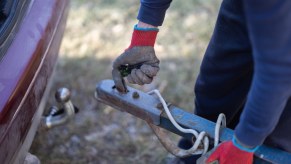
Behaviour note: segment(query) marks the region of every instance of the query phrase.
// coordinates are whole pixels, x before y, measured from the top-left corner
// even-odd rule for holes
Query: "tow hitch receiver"
[[[139,118],[144,120],[148,123],[153,124],[161,128],[162,128],[186,138],[192,139],[193,135],[182,133],[176,129],[170,121],[165,113],[162,108],[163,108],[158,98],[128,86],[128,93],[121,93],[117,91],[114,87],[114,82],[111,80],[103,80],[97,84],[95,94],[96,99],[101,102],[121,111],[125,111]],[[214,138],[215,123],[183,110],[170,104],[168,104],[170,112],[178,124],[186,128],[193,129],[199,131],[205,131],[210,138]],[[256,160],[255,158],[255,163],[267,162],[276,163],[291,163],[291,154],[287,152],[274,148],[263,145],[255,152]],[[227,128],[223,128],[220,132],[220,141],[231,140],[233,135],[233,130]]]

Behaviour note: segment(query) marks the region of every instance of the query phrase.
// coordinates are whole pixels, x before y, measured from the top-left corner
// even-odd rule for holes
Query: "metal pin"
[[[140,97],[138,93],[139,92],[134,91],[136,92],[133,92],[132,96],[134,99],[138,99]]]

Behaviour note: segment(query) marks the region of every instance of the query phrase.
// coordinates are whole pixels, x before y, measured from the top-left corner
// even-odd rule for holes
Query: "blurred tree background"
[[[56,89],[64,86],[70,88],[72,92],[72,102],[81,109],[74,119],[66,125],[54,128],[48,131],[38,132],[30,151],[37,155],[44,164],[51,163],[57,164],[86,163],[110,164],[115,163],[166,163],[168,152],[164,149],[145,122],[130,115],[98,103],[94,98],[95,85],[102,80],[111,78],[111,62],[129,45],[133,27],[137,22],[136,18],[139,6],[139,0],[71,0],[71,6],[65,34],[63,40],[53,86],[47,105],[47,109],[56,103],[53,96]],[[152,84],[143,86],[133,86],[146,91],[158,88],[166,100],[192,113],[194,106],[193,102],[194,98],[193,88],[199,69],[202,58],[211,36],[221,1],[209,0],[174,0],[167,12],[164,23],[160,30],[155,48],[157,56],[161,61],[161,68],[159,73]],[[172,136],[176,141],[178,136]]]

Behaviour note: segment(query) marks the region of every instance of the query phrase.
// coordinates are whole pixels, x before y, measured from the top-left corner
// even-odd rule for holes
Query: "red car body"
[[[17,16],[20,17],[19,23],[14,25],[10,31],[6,40],[8,40],[6,44],[7,48],[0,59],[0,163],[22,163],[33,139],[42,115],[46,97],[49,89],[48,85],[53,72],[64,30],[68,11],[68,0],[21,0],[26,2],[22,5],[24,13]]]

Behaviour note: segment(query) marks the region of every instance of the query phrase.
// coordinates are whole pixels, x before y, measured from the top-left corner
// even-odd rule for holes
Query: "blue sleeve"
[[[145,23],[150,24],[154,26],[161,26],[164,20],[165,15],[166,11],[169,7],[172,0],[140,0],[141,5],[139,10],[138,19],[139,20]]]
[[[291,0],[244,0],[244,7],[249,35],[253,51],[254,65],[254,73],[251,88],[249,92],[246,104],[238,125],[235,130],[236,137],[243,143],[250,146],[254,146],[261,145],[267,136],[273,131],[277,124],[283,111],[287,101],[291,95]]]

